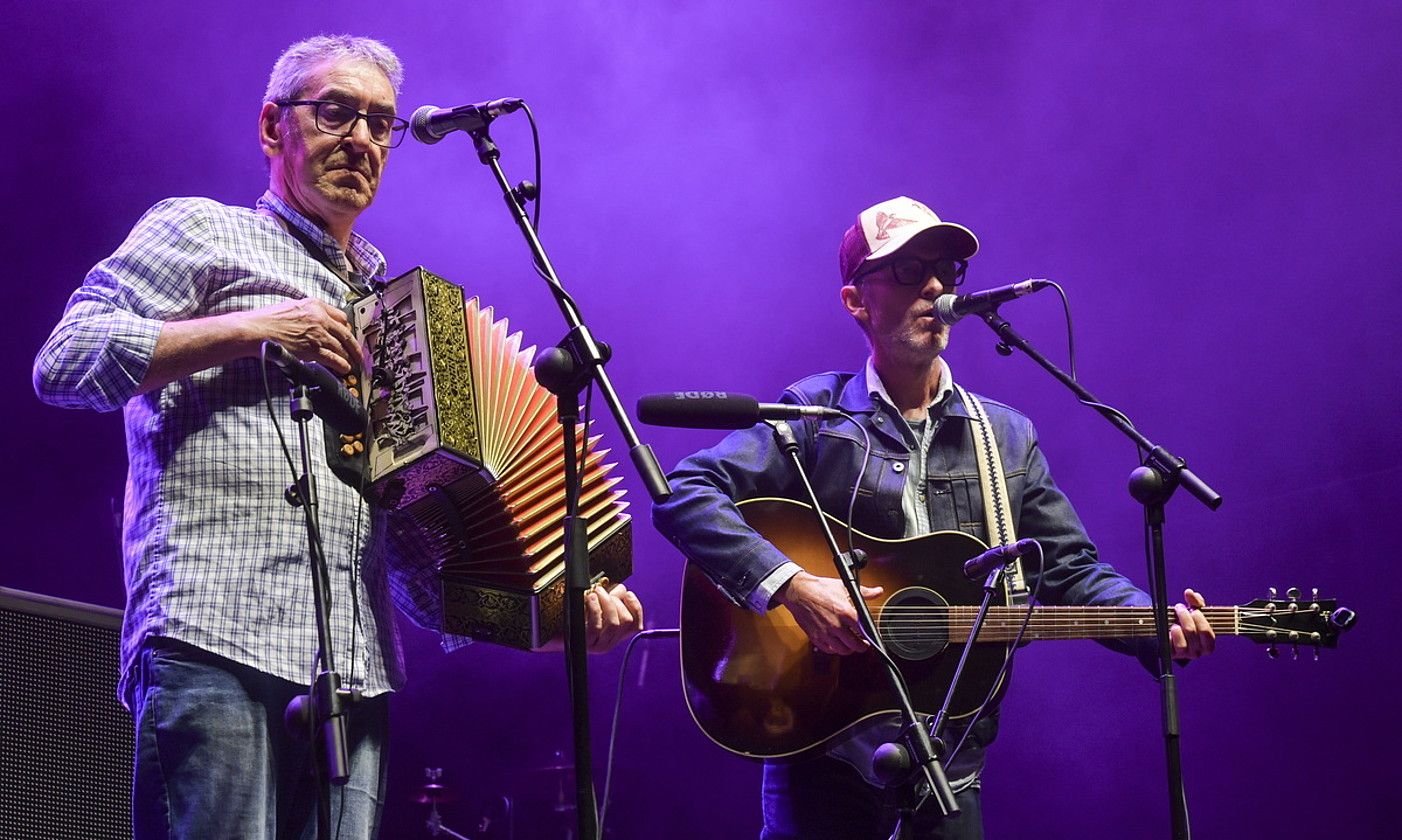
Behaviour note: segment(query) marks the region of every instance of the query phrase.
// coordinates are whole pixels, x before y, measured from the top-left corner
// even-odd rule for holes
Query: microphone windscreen
[[[751,427],[760,421],[758,401],[752,396],[712,391],[680,391],[671,393],[647,395],[639,399],[637,405],[637,416],[640,422],[651,425],[712,429],[737,429]]]
[[[443,138],[430,130],[429,119],[437,107],[430,105],[426,105],[417,109],[413,114],[410,121],[411,132],[418,141],[427,144],[433,144],[438,142]]]
[[[936,318],[943,324],[952,326],[962,317],[955,313],[956,294],[946,293],[938,296],[935,301]]]

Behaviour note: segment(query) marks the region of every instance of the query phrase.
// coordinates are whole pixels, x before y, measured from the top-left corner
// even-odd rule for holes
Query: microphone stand
[[[902,676],[883,644],[857,581],[856,570],[864,561],[854,557],[855,552],[841,552],[802,462],[797,441],[787,420],[768,421],[774,432],[776,440],[792,462],[817,519],[833,559],[837,574],[855,607],[862,632],[885,666],[888,679],[896,696],[903,723],[902,734],[910,760],[924,778],[916,786],[922,802],[926,796],[934,796],[942,815],[951,816],[959,811],[951,788],[936,755],[929,735],[920,724]],[[905,817],[904,810],[896,834],[902,834]]]
[[[610,354],[608,347],[594,338],[562,284],[523,206],[529,191],[523,188],[512,189],[499,163],[500,150],[489,135],[489,123],[469,132],[481,162],[491,169],[511,215],[526,240],[535,265],[555,299],[570,330],[557,347],[544,351],[536,361],[537,380],[555,394],[565,442],[566,515],[564,519],[565,604],[565,653],[572,710],[577,819],[579,840],[595,840],[598,836],[597,801],[593,783],[588,706],[588,678],[584,597],[591,584],[588,562],[587,521],[578,515],[582,476],[575,463],[579,394],[591,381],[597,384],[629,448],[630,455],[653,501],[662,501],[671,495],[671,489],[650,447],[641,443],[604,368]]]
[[[1171,817],[1172,835],[1177,840],[1186,840],[1190,835],[1180,749],[1180,722],[1175,676],[1172,671],[1163,534],[1166,502],[1180,485],[1212,511],[1222,504],[1222,497],[1186,467],[1186,462],[1143,436],[1125,416],[1107,406],[1037,350],[994,309],[979,315],[1000,339],[995,349],[1002,355],[1010,355],[1014,347],[1027,355],[1134,442],[1145,455],[1143,464],[1131,473],[1130,493],[1145,509],[1146,553],[1155,619],[1158,653],[1158,679],[1160,686]]]
[[[1006,561],[998,564],[986,575],[983,585],[984,595],[957,663],[943,702],[929,727],[929,739],[943,757],[945,750],[942,735],[955,694],[961,682],[965,666],[985,622],[994,597],[1003,585],[1003,578],[1007,567],[1018,558],[1014,556]],[[885,744],[878,748],[874,761],[875,770],[887,781],[895,781],[910,770],[909,746],[903,747],[897,744]],[[922,806],[926,796],[916,790],[917,799],[913,807],[902,807],[890,840],[912,837],[914,813]],[[902,737],[909,743],[908,737],[903,733]]]
[[[320,744],[313,757],[318,787],[318,836],[323,840],[330,838],[330,785],[343,786],[349,781],[350,771],[346,741],[346,708],[343,703],[349,693],[341,688],[340,677],[335,667],[329,624],[331,606],[329,576],[321,539],[315,478],[311,470],[308,425],[314,412],[308,386],[295,383],[290,396],[290,413],[297,426],[300,448],[302,475],[285,491],[285,499],[291,506],[302,508],[307,528],[318,640],[317,659],[321,666],[309,694],[296,696],[285,710],[284,723],[295,736],[319,734]]]

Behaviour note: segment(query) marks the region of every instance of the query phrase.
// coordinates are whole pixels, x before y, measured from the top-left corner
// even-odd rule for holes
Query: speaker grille
[[[16,840],[84,840],[131,837],[130,792],[133,752],[132,716],[117,701],[120,614],[113,610],[0,588],[0,768],[0,834]]]

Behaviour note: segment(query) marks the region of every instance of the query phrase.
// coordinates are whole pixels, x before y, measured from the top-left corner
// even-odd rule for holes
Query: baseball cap
[[[975,254],[979,248],[976,236],[964,226],[942,220],[924,204],[903,195],[877,204],[861,212],[856,223],[844,233],[839,254],[841,274],[844,282],[850,282],[862,269],[889,258],[916,239],[936,239],[952,258],[967,259]]]

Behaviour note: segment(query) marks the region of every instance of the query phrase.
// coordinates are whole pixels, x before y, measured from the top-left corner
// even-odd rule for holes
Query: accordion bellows
[[[411,530],[409,542],[437,565],[442,589],[442,630],[524,649],[535,649],[561,633],[563,614],[564,437],[555,409],[555,397],[537,382],[531,367],[534,347],[521,348],[521,335],[458,286],[419,267],[393,280],[382,290],[352,307],[352,324],[369,355],[366,395],[372,430],[367,446],[370,493],[380,505],[398,513],[400,526]],[[584,448],[580,513],[586,518],[591,576],[621,581],[631,573],[631,523],[606,450],[596,449],[599,438],[580,428],[575,443]]]

